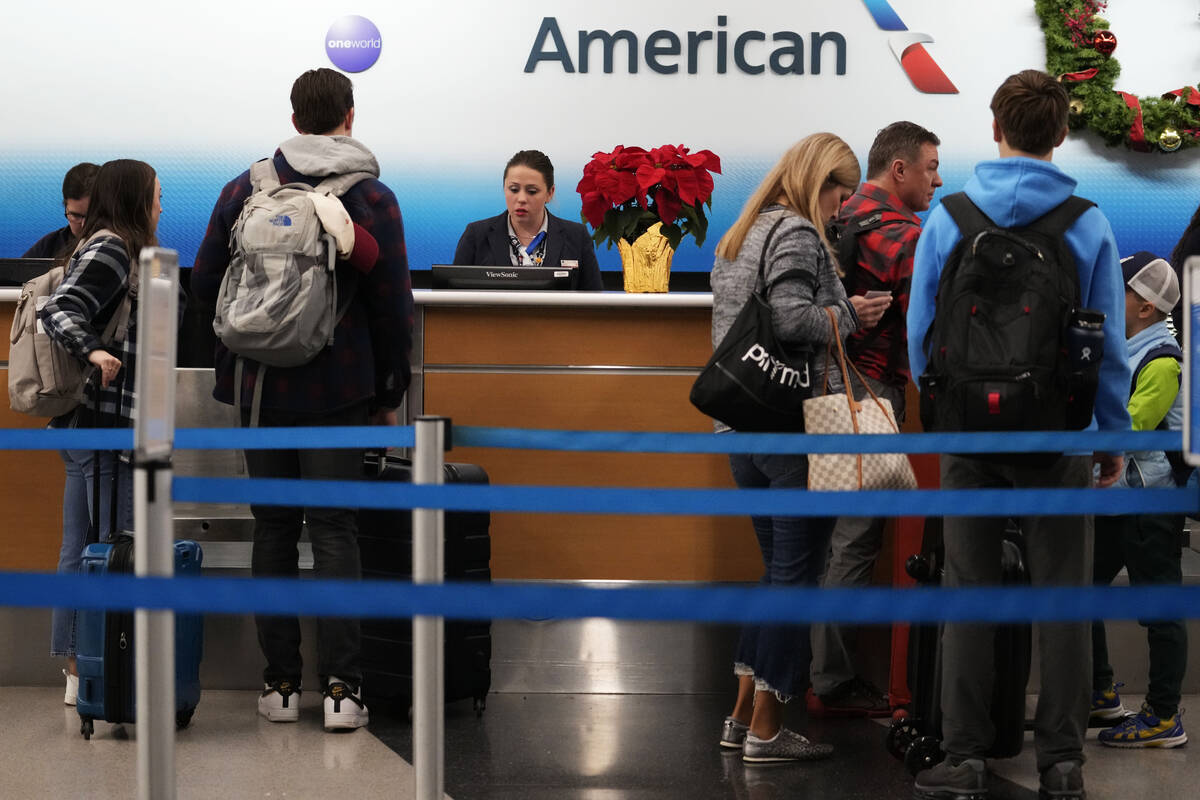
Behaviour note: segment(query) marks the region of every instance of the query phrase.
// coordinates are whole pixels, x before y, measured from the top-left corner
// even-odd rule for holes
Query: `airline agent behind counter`
[[[503,178],[507,210],[498,216],[469,223],[458,242],[453,264],[469,266],[523,266],[574,267],[580,270],[577,286],[580,290],[600,291],[603,287],[591,237],[584,225],[555,217],[544,207],[554,196],[553,164],[545,154],[536,150],[521,150],[507,162]]]

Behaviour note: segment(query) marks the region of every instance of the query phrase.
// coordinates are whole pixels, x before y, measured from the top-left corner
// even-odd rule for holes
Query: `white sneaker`
[[[334,676],[330,676],[328,685],[324,692],[324,727],[326,731],[341,730],[351,730],[367,725],[369,717],[368,711],[359,694],[343,681]]]
[[[78,695],[79,679],[77,675],[71,674],[65,667],[62,671],[66,679],[64,699],[64,705],[77,706]]]
[[[282,680],[269,684],[265,684],[263,690],[258,699],[258,713],[272,722],[296,722],[299,718],[299,709],[301,690],[298,685],[294,686],[290,681]]]

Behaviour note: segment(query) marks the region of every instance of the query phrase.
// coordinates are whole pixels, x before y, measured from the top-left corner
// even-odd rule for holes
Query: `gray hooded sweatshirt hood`
[[[279,147],[290,166],[303,175],[317,177],[355,173],[366,173],[376,178],[380,175],[379,165],[375,157],[362,143],[350,136],[338,135],[331,136],[306,134],[294,137],[282,143]]]

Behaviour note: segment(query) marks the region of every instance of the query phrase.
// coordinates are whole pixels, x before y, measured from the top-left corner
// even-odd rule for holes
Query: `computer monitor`
[[[51,258],[0,258],[0,287],[21,287],[24,283],[49,271],[55,265],[55,260]]]
[[[432,289],[487,290],[552,290],[567,291],[577,289],[579,268],[521,266],[517,267],[507,267],[442,265],[431,265]]]

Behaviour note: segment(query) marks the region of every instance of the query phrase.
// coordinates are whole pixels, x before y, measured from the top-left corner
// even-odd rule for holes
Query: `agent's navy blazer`
[[[578,286],[580,290],[600,291],[603,287],[600,273],[591,238],[583,224],[559,219],[547,211],[547,240],[543,266],[559,266],[563,260],[576,260],[580,271]],[[510,242],[507,230],[507,211],[495,216],[468,224],[458,243],[453,263],[462,266],[511,266]]]

